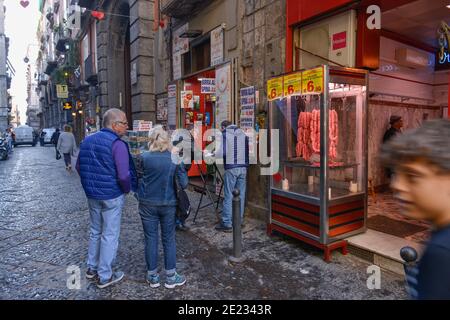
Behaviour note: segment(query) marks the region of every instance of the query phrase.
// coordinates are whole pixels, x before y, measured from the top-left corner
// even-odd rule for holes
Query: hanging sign
[[[267,89],[268,101],[272,101],[283,97],[283,77],[276,77],[278,78],[273,78],[268,80],[267,83]]]
[[[177,85],[175,84],[170,84],[172,85],[168,85],[168,126],[169,130],[175,130],[176,128],[176,124],[177,116],[176,118],[177,108]]]
[[[215,93],[216,86],[214,78],[203,78],[205,79],[201,79],[201,93],[204,94]]]
[[[68,97],[68,86],[66,85],[56,85],[57,91],[57,98],[67,99]]]
[[[194,106],[193,91],[181,91],[181,108],[186,109],[192,109]]]
[[[435,65],[435,71],[447,70],[450,69],[450,53],[448,50],[444,49],[440,52],[438,52],[435,54],[436,58]]]
[[[301,95],[302,89],[302,76],[301,72],[296,72],[298,73],[291,74],[284,76],[283,80],[284,92],[284,96],[296,95]]]
[[[323,93],[324,85],[324,76],[323,67],[319,67],[317,68],[312,69],[304,71],[303,70],[302,77],[302,94],[319,94]]]
[[[68,110],[72,109],[72,106],[70,102],[66,102],[63,104],[63,108],[64,110]]]

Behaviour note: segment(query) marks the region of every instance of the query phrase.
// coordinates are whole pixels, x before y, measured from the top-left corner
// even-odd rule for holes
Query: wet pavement
[[[334,251],[332,263],[324,262],[320,251],[283,236],[268,237],[265,231],[266,227],[263,221],[246,218],[243,232],[245,261],[240,264],[231,264],[228,259],[232,246],[232,233],[215,232],[214,227],[216,217],[211,207],[200,211],[196,224],[190,226],[190,231],[177,233],[177,270],[188,278],[186,285],[172,290],[162,287],[153,290],[145,282],[145,268],[142,224],[137,212],[137,203],[133,196],[128,195],[123,215],[117,264],[117,268],[125,272],[124,281],[105,289],[100,289],[84,278],[89,226],[87,204],[77,173],[70,174],[65,171],[63,160],[55,160],[54,147],[31,147],[18,147],[9,160],[0,162],[0,299],[142,299],[146,300],[175,299],[179,300],[202,299],[226,300],[281,299],[406,299],[403,278],[382,269],[380,289],[370,290],[367,286],[369,264],[351,255],[344,256]],[[78,267],[80,271],[80,286],[72,285],[70,280],[77,277]],[[199,194],[190,193],[194,206]],[[161,253],[160,265],[164,264]]]

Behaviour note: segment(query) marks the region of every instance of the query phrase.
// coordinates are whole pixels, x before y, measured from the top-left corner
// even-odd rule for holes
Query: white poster
[[[174,80],[178,80],[181,79],[182,75],[181,59],[181,55],[180,53],[177,53],[173,54],[173,78]]]
[[[211,66],[214,66],[219,64],[223,62],[224,58],[224,34],[222,26],[221,26],[211,31]]]
[[[184,109],[193,109],[194,105],[194,102],[193,91],[189,90],[191,91],[181,91],[181,108]]]
[[[168,126],[169,130],[175,130],[176,128],[176,123],[177,103],[177,87],[174,83],[174,85],[168,85],[168,111],[167,109],[168,116],[167,114]]]
[[[189,50],[189,39],[187,38],[180,38],[180,35],[184,33],[188,30],[189,26],[190,25],[186,24],[184,25],[173,32],[173,49],[172,47],[173,52],[171,53],[175,54],[178,53],[183,54],[188,52]]]
[[[157,100],[157,120],[162,121],[167,121],[168,115],[168,113],[167,98],[162,98]]]
[[[227,120],[231,120],[231,65],[232,64],[228,63],[216,69],[216,103],[215,118],[216,128],[220,129],[220,125],[222,121]]]
[[[215,83],[215,79],[206,78],[202,78],[204,79],[201,79],[201,93],[204,94],[215,93],[216,86]]]
[[[254,144],[255,139],[253,130],[255,126],[255,87],[248,87],[240,89],[240,103],[241,107],[240,114],[240,126],[245,133],[246,133],[249,138],[249,147],[250,155],[254,155],[255,150],[254,149],[255,145]]]

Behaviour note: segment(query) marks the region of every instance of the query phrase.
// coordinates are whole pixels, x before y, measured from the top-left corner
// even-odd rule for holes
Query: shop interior
[[[202,89],[202,80],[207,79],[215,79],[215,70],[210,70],[195,75],[184,80],[183,87],[183,91],[187,93],[182,101],[180,118],[181,124],[180,128],[190,130],[195,143],[202,143],[196,146],[201,150],[204,150],[208,142],[202,139],[204,133],[208,130],[214,128],[214,112],[215,100],[214,93],[207,90],[205,90],[205,85]],[[206,173],[208,169],[205,163],[203,163],[199,166],[193,165],[188,173],[189,177],[199,177],[201,168],[203,173]],[[211,86],[206,86],[207,88]]]
[[[403,130],[419,127],[426,120],[448,116],[449,69],[441,66],[443,58],[448,57],[448,45],[444,48],[445,41],[450,41],[450,11],[449,2],[440,0],[432,1],[418,0],[382,13],[382,25],[379,70],[371,72],[369,79],[369,146],[369,193],[368,228],[423,245],[429,236],[430,226],[424,221],[411,220],[402,215],[398,204],[389,188],[389,180],[377,158],[381,146],[384,133],[389,127],[389,119],[391,115],[401,116],[404,124]],[[439,64],[439,55],[442,59]]]

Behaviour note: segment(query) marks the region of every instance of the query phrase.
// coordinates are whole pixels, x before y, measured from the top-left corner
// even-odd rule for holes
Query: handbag
[[[175,191],[177,199],[177,205],[176,216],[179,221],[183,222],[187,220],[191,212],[191,207],[189,198],[186,192],[182,189],[176,176],[175,174],[174,179],[174,183]]]
[[[56,160],[57,160],[61,159],[61,155],[59,151],[57,149],[56,154]]]

